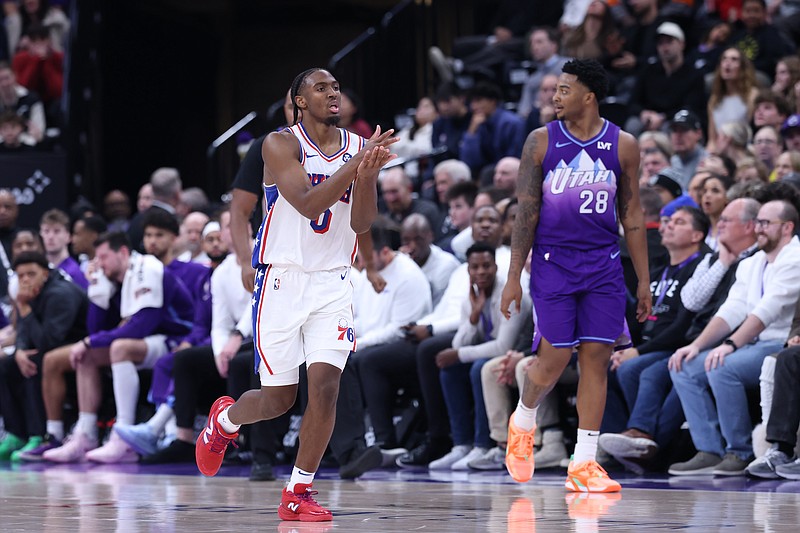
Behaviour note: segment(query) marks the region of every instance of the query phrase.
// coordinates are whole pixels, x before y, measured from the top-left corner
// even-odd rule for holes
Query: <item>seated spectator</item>
[[[756,228],[760,251],[739,265],[734,283],[725,302],[695,341],[672,354],[669,364],[672,379],[688,422],[691,436],[698,453],[689,461],[672,465],[668,472],[673,475],[708,474],[733,476],[743,475],[746,467],[753,460],[750,418],[741,414],[747,412],[746,389],[758,386],[758,376],[764,357],[780,349],[786,340],[800,291],[800,243],[794,235],[798,221],[797,211],[788,201],[769,201],[760,208]]]
[[[794,55],[790,55],[782,58],[777,62],[774,75],[774,82],[771,87],[772,92],[784,98],[790,108],[789,115],[799,111],[797,104],[797,96],[798,82],[800,82],[800,57]]]
[[[447,203],[449,207],[447,218],[452,229],[450,232],[437,241],[437,245],[446,251],[455,254],[452,248],[452,241],[459,235],[466,232],[471,236],[471,222],[474,211],[474,205],[476,196],[478,192],[478,186],[472,181],[465,181],[454,184],[447,190],[446,197]]]
[[[481,379],[481,368],[494,354],[504,353],[512,347],[525,321],[530,320],[530,300],[523,299],[521,309],[506,320],[500,310],[500,298],[505,280],[505,275],[498,275],[498,267],[494,260],[494,250],[488,245],[476,243],[467,250],[467,259],[470,287],[468,300],[462,303],[461,322],[450,347],[443,350],[436,355],[436,363],[440,370],[440,379],[448,413],[454,446],[449,453],[429,464],[430,470],[469,470],[469,463],[483,458],[495,446],[489,435],[489,426],[483,399]]]
[[[6,25],[8,29],[10,49],[24,48],[28,44],[25,36],[31,26],[37,25],[48,29],[53,45],[57,50],[62,51],[66,48],[70,27],[70,21],[60,2],[43,0],[26,0],[17,7],[15,2],[5,2],[4,7],[6,18]]]
[[[137,194],[137,202],[136,204],[137,214],[141,213],[145,211],[150,208],[154,200],[153,195],[153,189],[152,185],[148,182],[141,186]]]
[[[103,216],[108,222],[111,231],[127,231],[131,214],[131,210],[130,199],[126,193],[118,189],[114,189],[105,195],[103,202]]]
[[[95,248],[94,243],[101,234],[107,231],[107,227],[105,221],[99,216],[92,215],[77,220],[73,223],[71,241],[73,255],[77,256],[81,272],[85,275],[89,264],[95,255]]]
[[[788,150],[800,151],[800,114],[793,114],[784,122],[781,128],[780,133],[785,143],[787,151]]]
[[[27,153],[34,150],[34,145],[30,144],[30,138],[26,139],[25,131],[27,126],[24,118],[11,111],[7,111],[0,114],[0,153]]]
[[[50,39],[49,31],[43,26],[36,25],[30,27],[26,34],[28,41],[27,46],[21,49],[13,57],[12,65],[20,84],[40,96],[45,107],[49,109],[51,105],[58,102],[62,95],[64,76],[64,53],[55,49]]]
[[[752,63],[740,49],[735,47],[728,47],[723,53],[719,63],[714,72],[711,89],[708,100],[708,150],[714,152],[714,143],[717,137],[717,131],[725,124],[731,122],[750,122],[757,93],[755,73]],[[757,2],[761,0],[749,0]]]
[[[734,180],[737,184],[749,182],[759,183],[766,183],[768,180],[768,171],[764,165],[753,157],[746,157],[738,160]]]
[[[373,134],[373,128],[363,117],[364,108],[361,100],[355,92],[349,89],[345,89],[341,90],[340,109],[339,113],[340,119],[339,126],[359,135],[367,139]]]
[[[693,112],[684,109],[677,112],[673,117],[669,125],[670,139],[674,153],[670,159],[670,166],[680,171],[683,178],[680,182],[683,189],[688,189],[690,179],[695,173],[700,161],[708,154],[702,144],[702,126],[700,120]]]
[[[703,75],[713,72],[719,61],[720,57],[728,42],[732,30],[730,22],[723,20],[712,20],[704,31],[703,37],[701,37],[699,45],[687,53],[687,61],[697,69],[701,71]]]
[[[46,257],[53,267],[63,272],[68,279],[84,290],[88,288],[89,282],[75,259],[70,256],[68,246],[71,240],[71,235],[68,216],[62,210],[52,209],[43,214],[40,223],[40,235],[44,244]]]
[[[667,121],[682,109],[688,109],[697,114],[702,113],[704,94],[703,79],[700,72],[691,64],[684,61],[685,37],[682,29],[674,22],[662,22],[656,31],[658,61],[644,66],[637,77],[630,104],[630,110],[632,115],[626,123],[626,130],[636,135],[645,130],[660,130]],[[664,91],[667,86],[674,90]]]
[[[496,163],[492,177],[492,185],[496,188],[507,192],[510,197],[515,196],[516,192],[517,181],[519,173],[520,160],[516,157],[504,157]]]
[[[641,162],[640,185],[645,185],[649,184],[651,179],[655,177],[661,170],[670,167],[670,161],[671,153],[663,150],[658,147],[645,149],[642,155]],[[681,174],[678,180],[679,187],[684,180]]]
[[[526,135],[532,131],[545,125],[555,119],[555,109],[552,101],[557,89],[558,81],[558,76],[555,74],[547,74],[542,79],[533,106],[526,119],[524,131]]]
[[[508,191],[498,189],[492,186],[481,189],[476,196],[473,206],[473,222],[470,227],[456,235],[451,241],[450,246],[452,252],[459,261],[466,262],[466,250],[474,243],[485,238],[476,236],[473,232],[475,228],[474,219],[474,215],[482,206],[493,206],[500,214],[501,231],[505,224],[505,210],[500,212],[502,202],[508,198]],[[490,217],[485,217],[484,222],[481,226],[481,231],[484,235],[491,230],[493,222]],[[496,249],[496,255],[500,252]]]
[[[431,98],[423,96],[416,106],[411,127],[399,130],[395,135],[401,140],[397,143],[390,146],[391,150],[404,160],[413,160],[405,164],[406,170],[413,181],[422,181],[419,169],[419,163],[416,159],[430,154],[433,148],[432,140],[433,124],[438,117],[436,108]]]
[[[16,114],[24,118],[26,127],[25,140],[26,144],[33,145],[41,141],[44,136],[46,128],[45,110],[39,96],[18,83],[17,77],[8,62],[0,61],[0,112],[12,111]]]
[[[153,172],[150,179],[150,189],[152,196],[151,205],[144,210],[138,210],[131,221],[127,233],[129,239],[136,251],[144,251],[142,242],[143,234],[142,220],[146,213],[155,210],[161,210],[173,215],[177,214],[176,209],[180,201],[180,193],[182,189],[182,182],[178,170],[170,167],[160,167]],[[139,191],[140,196],[147,191],[144,186]],[[140,207],[139,201],[136,208]]]
[[[589,3],[584,20],[579,26],[565,33],[562,39],[562,50],[565,56],[577,59],[600,59],[603,54],[603,47],[605,39],[615,28],[613,18],[607,4],[600,0],[595,0]]]
[[[561,73],[561,69],[569,58],[558,55],[559,47],[559,39],[558,32],[555,28],[539,26],[532,30],[529,37],[529,50],[535,66],[535,71],[526,81],[522,89],[521,97],[516,110],[521,117],[527,118],[533,109],[539,107],[539,93],[545,77],[554,75],[558,77]]]
[[[204,213],[210,208],[210,203],[207,196],[203,190],[198,187],[191,187],[181,191],[180,196],[180,200],[176,208],[176,214],[181,221],[191,213],[196,212]]]
[[[442,157],[449,158],[459,158],[461,140],[471,121],[471,113],[466,101],[466,95],[456,84],[446,83],[440,86],[435,96],[435,102],[439,116],[433,123],[431,140],[433,148],[445,146],[447,150]]]
[[[435,307],[439,302],[447,287],[451,274],[459,265],[459,261],[452,255],[433,244],[433,233],[426,218],[418,214],[412,214],[404,220],[401,229],[401,246],[400,251],[408,255],[422,270],[429,282],[432,295],[432,306]]]
[[[773,92],[769,89],[760,89],[754,101],[753,124],[756,129],[766,125],[771,126],[777,130],[792,113],[788,103],[783,97]]]
[[[88,302],[86,295],[80,288],[64,279],[49,267],[47,259],[40,252],[22,252],[14,258],[13,267],[19,283],[15,301],[17,313],[15,357],[4,357],[0,363],[0,405],[7,435],[0,443],[0,460],[19,461],[23,454],[36,450],[46,441],[64,436],[53,437],[49,435],[51,427],[46,427],[41,378],[42,360],[46,352],[66,343],[74,342],[86,335],[86,317]]]
[[[181,222],[178,237],[175,243],[177,259],[183,262],[192,262],[205,265],[209,264],[209,257],[203,252],[202,245],[203,238],[202,233],[204,229],[209,221],[209,217],[204,213],[196,211],[188,214]]]
[[[742,0],[740,23],[731,37],[730,43],[739,49],[748,51],[748,60],[753,63],[755,69],[768,76],[775,71],[776,64],[779,59],[794,52],[795,48],[774,25],[768,22],[767,6],[765,0]]]
[[[727,192],[733,184],[733,179],[727,176],[719,175],[713,175],[706,178],[702,184],[702,194],[700,206],[710,221],[711,225],[705,241],[712,250],[716,250],[718,246],[718,223],[723,210],[728,202]]]
[[[680,197],[684,195],[683,189],[680,183],[681,175],[679,171],[670,167],[666,167],[659,171],[649,179],[648,184],[651,187],[660,195],[663,205],[667,205]]]
[[[796,151],[785,151],[780,154],[776,160],[775,166],[773,170],[774,180],[780,180],[792,173],[796,173],[800,172],[800,152]]]
[[[419,213],[427,218],[431,227],[437,232],[436,238],[441,237],[438,233],[441,228],[441,215],[435,204],[429,200],[413,197],[413,184],[410,178],[402,166],[396,166],[384,171],[380,178],[381,199],[385,207],[384,214],[399,226],[407,216],[413,213]]]
[[[717,134],[716,142],[714,143],[716,154],[725,156],[737,163],[742,159],[752,157],[753,155],[749,148],[752,137],[752,131],[749,126],[743,123],[727,123],[722,125]]]
[[[91,334],[70,347],[69,360],[75,368],[78,384],[79,419],[71,437],[63,446],[46,451],[42,458],[54,462],[67,463],[87,459],[102,462],[113,456],[115,462],[130,462],[138,460],[136,454],[114,434],[106,445],[97,449],[97,412],[101,399],[100,366],[111,366],[118,425],[129,425],[135,423],[135,411],[139,393],[139,379],[136,368],[150,368],[189,332],[193,315],[193,300],[183,284],[154,257],[131,252],[129,242],[123,233],[101,235],[97,243],[94,271],[90,268],[89,279],[94,279],[89,291],[90,305],[88,321]],[[45,397],[50,392],[44,387]]]
[[[502,93],[499,87],[489,82],[478,82],[470,92],[471,99],[470,106],[472,113],[471,121],[462,140],[459,158],[471,167],[474,176],[478,176],[488,166],[493,166],[501,159],[508,156],[519,157],[524,139],[524,122],[519,116],[501,107]]]
[[[448,189],[456,183],[467,182],[471,181],[471,172],[468,166],[464,163],[456,159],[448,159],[437,164],[433,169],[435,197],[433,199],[438,205],[442,213],[446,215],[449,208],[447,196]],[[447,215],[443,224],[442,236],[444,236],[452,232],[454,228]]]

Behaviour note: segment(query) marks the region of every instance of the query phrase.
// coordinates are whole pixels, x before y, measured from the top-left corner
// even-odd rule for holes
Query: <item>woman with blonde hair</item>
[[[776,160],[774,169],[773,170],[773,176],[769,176],[773,180],[780,180],[790,173],[800,173],[800,152],[796,151],[785,151],[780,154]]]
[[[717,133],[724,124],[742,122],[749,123],[752,117],[754,100],[757,95],[757,89],[755,71],[751,61],[736,47],[729,47],[723,53],[713,75],[713,79],[708,104],[708,115],[709,119],[708,132],[709,143],[708,150],[714,152],[716,148]]]
[[[729,122],[722,125],[718,131],[714,146],[716,155],[725,155],[737,162],[743,158],[753,156],[748,147],[752,139],[752,130],[745,122]]]
[[[757,182],[767,183],[768,181],[769,172],[767,168],[763,163],[752,156],[745,157],[737,161],[736,169],[734,179],[736,183]]]
[[[790,105],[792,113],[798,113],[797,100],[797,96],[800,91],[800,57],[796,56],[787,56],[778,61],[776,66],[775,77],[775,81],[771,88],[772,92],[785,98]]]

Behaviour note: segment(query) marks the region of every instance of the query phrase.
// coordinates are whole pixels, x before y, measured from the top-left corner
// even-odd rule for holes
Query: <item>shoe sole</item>
[[[282,503],[278,509],[278,517],[285,521],[314,522],[323,522],[332,521],[333,517],[331,516],[316,516],[304,514],[298,514],[284,508]]]
[[[606,487],[601,490],[591,489],[589,487],[582,484],[579,485],[574,482],[571,477],[568,477],[565,483],[565,488],[570,491],[574,493],[616,493],[621,491],[621,486],[616,487],[612,486]]]
[[[635,458],[642,458],[651,454],[654,446],[656,446],[655,450],[657,451],[657,444],[653,441],[647,439],[637,438],[633,438],[622,435],[614,434],[607,434],[600,437],[599,443],[603,450],[616,458],[620,457]]]
[[[117,430],[115,432],[119,438],[125,442],[133,451],[142,456],[145,456],[155,454],[158,450],[157,444],[153,446],[146,449],[143,447],[138,445],[136,441],[129,440],[124,434]]]
[[[716,464],[715,466],[698,469],[690,471],[684,471],[669,469],[668,472],[669,475],[678,476],[686,476],[709,475],[713,475],[714,470],[716,469]]]
[[[745,474],[751,477],[759,479],[781,479],[781,476],[774,471],[764,472],[756,472],[746,469]]]

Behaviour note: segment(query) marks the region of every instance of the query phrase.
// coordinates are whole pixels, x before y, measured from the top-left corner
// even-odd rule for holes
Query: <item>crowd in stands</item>
[[[421,98],[395,149],[400,156],[380,176],[379,217],[352,271],[357,348],[344,370],[330,457],[347,479],[379,466],[439,470],[503,470],[508,419],[537,348],[536,310],[527,296],[509,321],[502,316],[499,300],[508,270],[522,146],[529,132],[554,118],[552,103],[562,65],[572,57],[601,60],[612,78],[613,94],[600,109],[640,139],[640,198],[646,222],[653,311],[643,325],[635,320],[636,277],[622,237],[619,244],[629,299],[627,338],[621,338],[608,370],[608,400],[600,439],[601,463],[635,471],[666,470],[672,475],[713,475],[800,479],[796,449],[800,412],[800,240],[800,108],[800,58],[795,54],[800,5],[791,1],[670,2],[658,0],[567,2],[562,10],[530,10],[531,2],[501,1],[492,35],[468,37],[432,50],[429,59],[441,83],[435,94]],[[194,461],[195,419],[223,392],[235,397],[258,384],[253,369],[249,217],[260,210],[262,137],[254,139],[234,182],[231,206],[211,205],[200,189],[184,189],[176,168],[158,168],[140,190],[134,207],[124,191],[108,191],[101,208],[68,215],[56,209],[43,214],[38,228],[17,228],[18,207],[12,193],[0,189],[0,327],[0,342],[8,356],[0,362],[0,406],[7,436],[0,443],[0,460],[115,463],[137,461],[151,464]],[[580,369],[573,361],[537,413],[537,467],[565,467],[576,428],[570,401]],[[16,54],[11,63],[0,63],[0,131],[34,138],[43,131],[47,91],[23,87]],[[271,467],[291,454],[297,427],[288,416],[249,427],[228,461],[252,460],[251,480],[275,479]],[[13,11],[6,15],[9,49],[31,55],[33,38],[46,38],[55,54],[68,24],[53,1],[44,14],[26,0],[18,13],[27,42],[12,45]],[[373,130],[356,94],[342,94],[342,126],[369,137]],[[508,76],[521,66],[531,71],[523,82]],[[35,24],[48,17],[55,21],[45,36]]]

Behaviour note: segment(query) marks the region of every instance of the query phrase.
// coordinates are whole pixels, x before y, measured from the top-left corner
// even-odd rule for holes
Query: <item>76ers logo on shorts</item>
[[[354,329],[349,326],[348,320],[344,318],[340,318],[338,322],[337,328],[339,333],[338,340],[345,340],[345,335],[349,342],[354,342]]]

